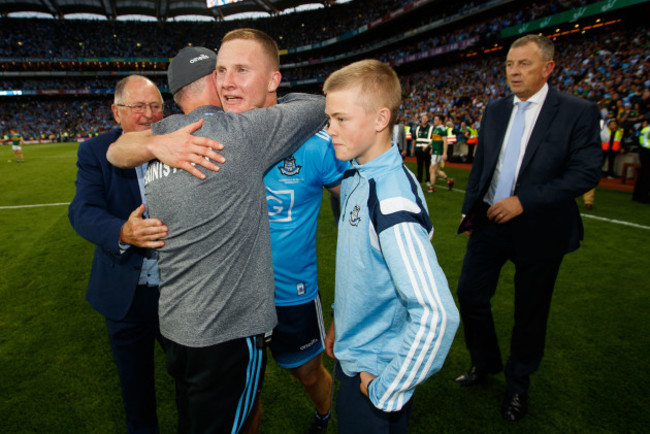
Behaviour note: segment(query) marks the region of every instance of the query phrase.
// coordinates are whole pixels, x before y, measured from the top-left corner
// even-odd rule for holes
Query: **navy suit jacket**
[[[514,190],[523,207],[523,214],[506,223],[514,243],[514,255],[524,259],[545,259],[560,256],[578,248],[583,236],[583,227],[575,199],[598,184],[601,175],[602,151],[600,146],[599,125],[600,114],[595,104],[550,88],[534,127],[525,152]],[[490,186],[513,106],[513,96],[494,101],[488,105],[482,118],[477,149],[469,179],[463,206],[463,213],[476,222],[477,228],[486,223],[486,219],[475,215],[479,209],[486,210],[482,204],[483,198]]]
[[[96,245],[86,297],[91,306],[107,318],[118,321],[124,318],[131,306],[146,250],[132,246],[121,255],[119,247],[119,235],[121,228],[131,213],[142,203],[141,199],[135,169],[121,169],[111,165],[106,158],[107,149],[122,133],[121,129],[115,129],[80,144],[78,151],[76,194],[69,207],[68,216],[75,231],[84,238]]]

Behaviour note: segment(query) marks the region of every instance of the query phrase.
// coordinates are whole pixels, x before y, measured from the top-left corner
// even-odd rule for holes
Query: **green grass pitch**
[[[632,202],[628,192],[597,190],[595,208],[590,215],[637,224],[632,226],[584,217],[585,239],[581,249],[565,257],[557,282],[549,321],[546,354],[539,371],[532,378],[529,416],[515,426],[501,421],[499,410],[505,387],[503,375],[494,376],[487,384],[469,389],[458,388],[451,380],[469,365],[460,329],[443,369],[417,390],[409,431],[415,433],[586,432],[647,432],[650,421],[649,367],[650,353],[650,207]],[[94,247],[74,233],[67,220],[67,203],[73,198],[77,143],[25,145],[26,164],[15,164],[10,146],[0,146],[0,433],[125,433],[119,386],[102,317],[85,303],[84,296]],[[450,192],[440,183],[437,193],[426,195],[435,230],[433,243],[454,294],[465,250],[466,238],[456,232],[468,171],[446,169],[456,180],[455,190]],[[296,380],[269,360],[262,397],[264,408],[262,433],[302,433],[310,421],[312,407]],[[332,303],[336,234],[326,194],[318,231],[320,283],[326,322],[331,321],[327,307]],[[512,323],[512,266],[506,264],[493,304],[503,354],[508,355],[508,339]],[[156,355],[159,417],[163,434],[176,431],[172,381],[165,370],[164,354],[159,350]],[[326,358],[326,367],[332,368],[332,361]],[[328,432],[336,432],[335,420]]]

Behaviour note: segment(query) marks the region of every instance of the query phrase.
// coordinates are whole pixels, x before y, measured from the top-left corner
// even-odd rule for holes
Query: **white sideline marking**
[[[635,223],[601,217],[595,215],[589,214],[582,214],[581,212],[581,217],[594,219],[611,223],[643,229],[650,230],[650,226],[641,225]],[[70,203],[52,203],[50,204],[35,204],[31,205],[9,206],[0,206],[0,210],[7,209],[11,209],[32,208],[36,207],[59,206],[66,206]],[[461,189],[454,188],[453,191],[461,192],[464,193],[465,191]]]
[[[37,207],[58,206],[66,206],[70,204],[68,203],[52,203],[48,204],[36,204],[30,205],[10,206],[0,206],[0,210],[7,209],[11,209],[32,208]]]
[[[615,219],[611,219],[590,214],[584,214],[580,213],[581,217],[585,218],[589,218],[606,222],[642,229],[650,230],[650,226],[647,226],[634,223]],[[460,192],[465,193],[465,190],[456,188],[453,188],[452,191]]]
[[[619,224],[632,227],[643,229],[650,229],[650,226],[647,226],[629,222],[601,217],[589,214],[581,214],[581,217],[584,217],[611,223]]]

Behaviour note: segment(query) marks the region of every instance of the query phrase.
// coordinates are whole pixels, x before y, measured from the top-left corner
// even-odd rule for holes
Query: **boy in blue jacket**
[[[341,215],[338,226],[334,318],[326,337],[326,353],[338,360],[337,375],[341,383],[336,406],[340,433],[406,433],[415,387],[441,368],[452,342],[459,323],[459,315],[430,241],[433,230],[422,191],[413,174],[404,166],[398,148],[391,144],[391,134],[401,102],[401,87],[396,73],[388,66],[376,60],[362,60],[336,71],[325,81],[326,114],[329,119],[328,132],[332,139],[337,159],[351,162],[350,169],[345,173],[341,188]]]

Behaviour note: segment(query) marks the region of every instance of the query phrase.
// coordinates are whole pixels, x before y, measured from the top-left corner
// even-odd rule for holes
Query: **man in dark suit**
[[[165,243],[159,239],[167,235],[167,229],[160,220],[146,218],[142,178],[143,168],[121,169],[112,166],[106,159],[106,148],[124,132],[148,130],[151,124],[163,118],[163,100],[155,84],[143,76],[129,76],[117,83],[112,109],[115,120],[121,127],[82,143],[78,150],[76,194],[69,208],[69,219],[75,231],[96,246],[86,297],[91,306],[105,317],[110,341],[121,384],[128,433],[149,433],[158,432],[154,383],[154,341],[162,342],[158,324],[159,273],[154,249]]]
[[[514,95],[489,103],[482,118],[478,145],[463,204],[464,217],[458,230],[470,235],[457,291],[466,340],[472,363],[471,368],[454,380],[460,385],[469,386],[481,382],[487,375],[499,372],[503,368],[489,301],[495,292],[501,268],[508,259],[515,265],[515,307],[510,356],[505,367],[507,391],[501,414],[507,421],[518,421],[526,414],[529,377],[539,366],[544,350],[546,325],[554,284],[564,254],[577,249],[583,236],[583,229],[575,198],[598,184],[602,157],[599,141],[599,113],[595,104],[555,91],[546,82],[554,67],[552,42],[544,37],[529,35],[514,41],[508,53],[506,63],[507,81]]]

